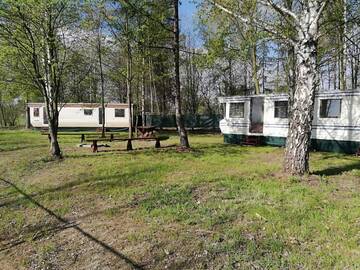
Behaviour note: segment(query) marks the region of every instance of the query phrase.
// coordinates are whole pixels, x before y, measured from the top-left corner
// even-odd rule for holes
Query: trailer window
[[[91,116],[93,113],[93,109],[84,109],[84,115],[86,115]]]
[[[35,117],[39,117],[39,108],[33,108],[33,116]]]
[[[288,118],[288,101],[275,101],[274,104],[274,117],[277,118]]]
[[[244,103],[230,103],[230,110],[229,117],[232,118],[244,118]]]
[[[320,105],[320,118],[339,118],[341,114],[341,99],[322,99]]]
[[[121,118],[125,117],[125,110],[123,109],[115,109],[115,117],[123,117]]]

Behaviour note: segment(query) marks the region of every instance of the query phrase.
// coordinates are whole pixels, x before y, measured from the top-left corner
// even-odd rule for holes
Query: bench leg
[[[156,139],[155,148],[160,148],[161,147],[160,142],[160,140],[158,139]]]
[[[91,146],[92,150],[93,153],[98,152],[98,149],[97,142],[98,141],[94,140]]]
[[[133,150],[132,145],[132,141],[133,140],[129,139],[127,141],[127,151],[129,151]]]
[[[83,143],[85,140],[85,136],[86,135],[82,134],[81,135],[80,143]]]

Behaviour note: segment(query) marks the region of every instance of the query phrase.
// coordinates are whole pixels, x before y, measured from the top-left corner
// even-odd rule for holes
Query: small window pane
[[[35,117],[39,117],[39,108],[34,108],[33,111],[33,116]]]
[[[125,110],[123,109],[115,109],[115,117],[125,117]]]
[[[321,100],[320,107],[320,117],[323,118],[339,118],[341,114],[341,99],[328,99],[324,100]]]
[[[288,118],[288,101],[275,101],[274,104],[274,117],[277,118]]]
[[[91,109],[84,109],[84,115],[90,115],[90,117],[93,113],[93,110]]]
[[[230,118],[244,118],[244,103],[230,103],[230,115],[229,113]]]

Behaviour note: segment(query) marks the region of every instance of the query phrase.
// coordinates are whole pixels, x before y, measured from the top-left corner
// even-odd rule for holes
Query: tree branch
[[[215,1],[211,1],[212,4],[219,9],[235,18],[240,20],[243,23],[248,24],[252,24],[271,34],[272,35],[285,40],[293,45],[295,45],[295,41],[291,38],[284,35],[272,27],[268,24],[264,22],[260,21],[256,19],[249,20],[223,6],[224,5],[219,4]]]
[[[280,6],[276,4],[271,0],[258,0],[259,2],[260,3],[266,6],[272,7],[273,9],[279,13],[284,17],[286,18],[289,16],[293,18],[296,22],[297,23],[298,23],[298,19],[297,15],[288,9],[282,6]]]

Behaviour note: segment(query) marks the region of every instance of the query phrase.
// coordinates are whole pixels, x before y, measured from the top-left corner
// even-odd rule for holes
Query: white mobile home
[[[270,145],[283,146],[285,145],[288,129],[288,94],[273,94],[269,95],[220,97],[219,102],[225,104],[225,116],[220,122],[220,128],[224,136],[224,141],[228,143],[235,143],[242,144],[245,140],[251,136],[255,136],[261,139],[262,143]],[[321,92],[316,94],[315,99],[312,135],[311,134],[313,150],[351,153],[355,153],[360,147],[360,91],[342,91],[340,92]]]
[[[97,128],[102,126],[102,122],[101,111],[102,111],[101,104],[87,103],[68,103],[63,105],[62,104],[59,114],[59,128]],[[129,112],[127,104],[113,103],[107,103],[105,106],[105,127],[110,128],[124,128],[129,126]],[[33,127],[40,128],[44,128],[48,126],[48,118],[47,120],[45,105],[42,103],[28,103],[30,118],[30,122]]]

